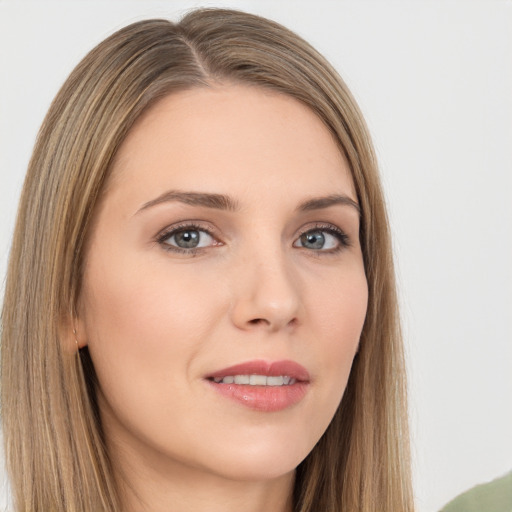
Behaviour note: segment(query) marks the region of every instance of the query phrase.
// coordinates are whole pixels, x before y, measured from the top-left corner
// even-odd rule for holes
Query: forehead
[[[349,167],[333,136],[318,116],[296,99],[259,87],[240,85],[220,85],[192,89],[171,94],[158,102],[143,115],[129,133],[118,153],[112,171],[114,189],[136,188],[139,196],[142,192],[149,196],[162,192],[162,187],[190,189],[208,192],[247,192],[251,190],[275,190],[281,193],[290,189],[306,192],[311,188],[310,194],[340,191],[356,198]]]

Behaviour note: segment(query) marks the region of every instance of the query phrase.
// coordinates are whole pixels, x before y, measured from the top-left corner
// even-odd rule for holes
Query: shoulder
[[[457,497],[445,506],[440,512],[512,512],[512,471],[504,476],[488,483],[478,485],[465,492]]]

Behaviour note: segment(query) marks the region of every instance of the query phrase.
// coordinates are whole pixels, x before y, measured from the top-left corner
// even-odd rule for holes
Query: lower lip
[[[275,386],[260,386],[229,384],[218,383],[209,380],[208,382],[218,393],[247,407],[256,410],[266,412],[277,412],[288,408],[300,402],[304,397],[307,391],[308,382],[297,382],[291,385]]]

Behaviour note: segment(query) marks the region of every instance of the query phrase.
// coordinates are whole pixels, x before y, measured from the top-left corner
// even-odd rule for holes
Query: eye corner
[[[214,233],[212,229],[199,223],[190,221],[169,226],[156,235],[154,242],[167,252],[185,255],[194,256],[199,254],[207,250],[211,247],[216,247],[224,245]],[[184,240],[177,241],[176,236],[188,234]]]
[[[315,223],[317,224],[307,226],[301,230],[292,245],[294,247],[307,250],[311,254],[318,256],[322,254],[335,254],[352,245],[350,237],[339,227],[329,223]],[[310,235],[314,235],[310,241],[313,246],[309,247],[304,244],[304,237]]]

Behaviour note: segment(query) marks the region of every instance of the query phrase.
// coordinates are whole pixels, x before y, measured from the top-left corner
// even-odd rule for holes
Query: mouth
[[[239,385],[262,386],[287,386],[295,384],[297,380],[288,376],[278,376],[254,375],[250,375],[231,375],[223,377],[215,377],[211,379],[218,384],[234,384]]]
[[[256,360],[228,367],[214,372],[206,376],[205,379],[211,387],[221,395],[251,409],[264,412],[276,412],[294,406],[303,399],[307,392],[310,379],[309,373],[304,367],[293,361],[288,360],[271,362]]]

